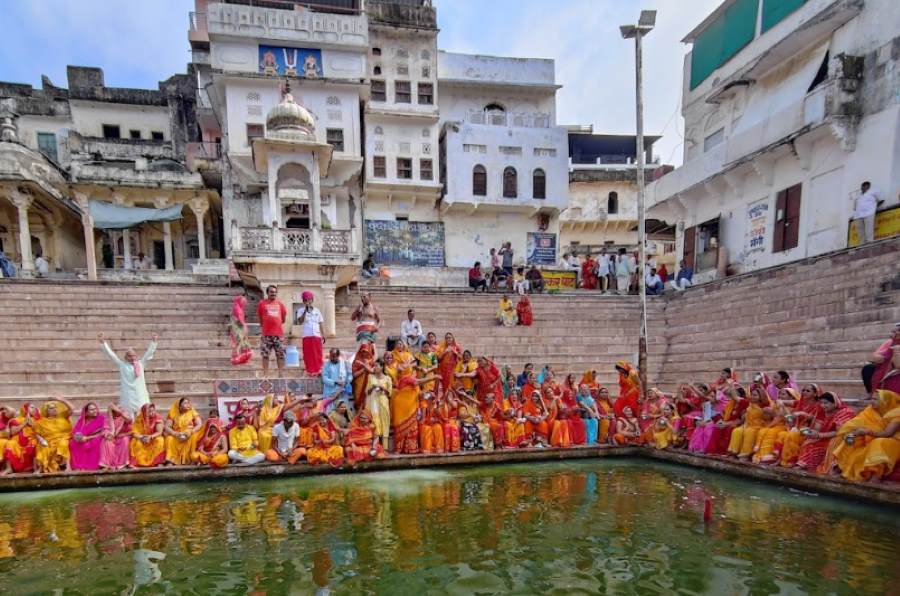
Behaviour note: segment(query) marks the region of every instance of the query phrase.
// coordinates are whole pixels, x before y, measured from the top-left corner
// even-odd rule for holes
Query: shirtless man
[[[361,293],[361,303],[352,314],[351,320],[356,322],[356,340],[358,344],[368,343],[377,344],[377,335],[381,322],[380,316],[368,293]]]

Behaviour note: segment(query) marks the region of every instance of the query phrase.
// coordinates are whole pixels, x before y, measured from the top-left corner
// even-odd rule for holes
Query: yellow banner
[[[900,206],[876,213],[875,217],[874,234],[875,240],[878,240],[900,235]],[[859,238],[857,233],[856,224],[851,220],[848,233],[848,247],[855,247],[859,245]]]
[[[541,271],[545,284],[545,291],[573,290],[576,288],[576,272],[571,270],[550,270],[544,269]]]

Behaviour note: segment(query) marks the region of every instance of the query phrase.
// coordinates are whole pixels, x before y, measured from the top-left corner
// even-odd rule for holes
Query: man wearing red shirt
[[[269,360],[270,352],[274,350],[279,372],[283,371],[284,367],[285,353],[283,342],[284,333],[283,326],[286,320],[287,309],[277,298],[277,288],[271,285],[266,288],[267,298],[259,303],[257,313],[260,322],[261,332],[260,350],[264,376],[268,373]]]

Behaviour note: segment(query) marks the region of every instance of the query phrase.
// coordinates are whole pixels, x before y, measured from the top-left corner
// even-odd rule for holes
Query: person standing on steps
[[[377,340],[377,335],[381,322],[380,316],[368,293],[362,293],[360,297],[361,303],[355,310],[350,319],[356,323],[356,340],[358,344],[369,343],[376,344]]]
[[[259,303],[257,310],[261,331],[260,348],[263,376],[268,375],[270,353],[274,350],[276,356],[277,366],[279,373],[283,372],[285,356],[284,343],[284,331],[283,327],[286,320],[287,312],[286,307],[277,298],[277,286],[269,285],[266,289],[266,298]]]
[[[145,371],[146,365],[153,357],[158,346],[159,337],[158,333],[153,333],[151,341],[143,355],[139,359],[134,348],[128,348],[124,354],[124,360],[120,359],[113,351],[106,340],[103,333],[99,333],[98,337],[103,353],[118,367],[120,380],[120,390],[119,405],[133,418],[143,405],[150,403],[149,393],[147,389]]]
[[[878,206],[883,200],[881,193],[877,189],[873,189],[870,182],[866,181],[861,184],[860,194],[855,200],[853,218],[853,223],[856,228],[859,246],[860,245],[874,241],[874,226],[875,218]]]
[[[302,351],[305,369],[308,375],[320,375],[324,360],[323,353],[324,340],[321,331],[321,325],[324,321],[323,315],[313,304],[313,293],[309,291],[303,291],[302,298],[304,308],[300,313],[297,323],[302,326]]]

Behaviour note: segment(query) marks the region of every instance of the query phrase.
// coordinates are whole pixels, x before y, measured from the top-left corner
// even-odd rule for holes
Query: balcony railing
[[[358,252],[357,235],[354,230],[331,230],[255,227],[241,227],[236,237],[232,239],[232,251],[260,254],[276,254],[286,256],[294,256],[345,255],[350,256]]]
[[[198,31],[207,32],[207,12],[189,12],[189,31]]]
[[[466,119],[470,124],[498,126],[509,126],[519,128],[550,128],[550,114],[546,113],[528,113],[524,112],[504,113],[490,113],[482,111],[470,111]]]

